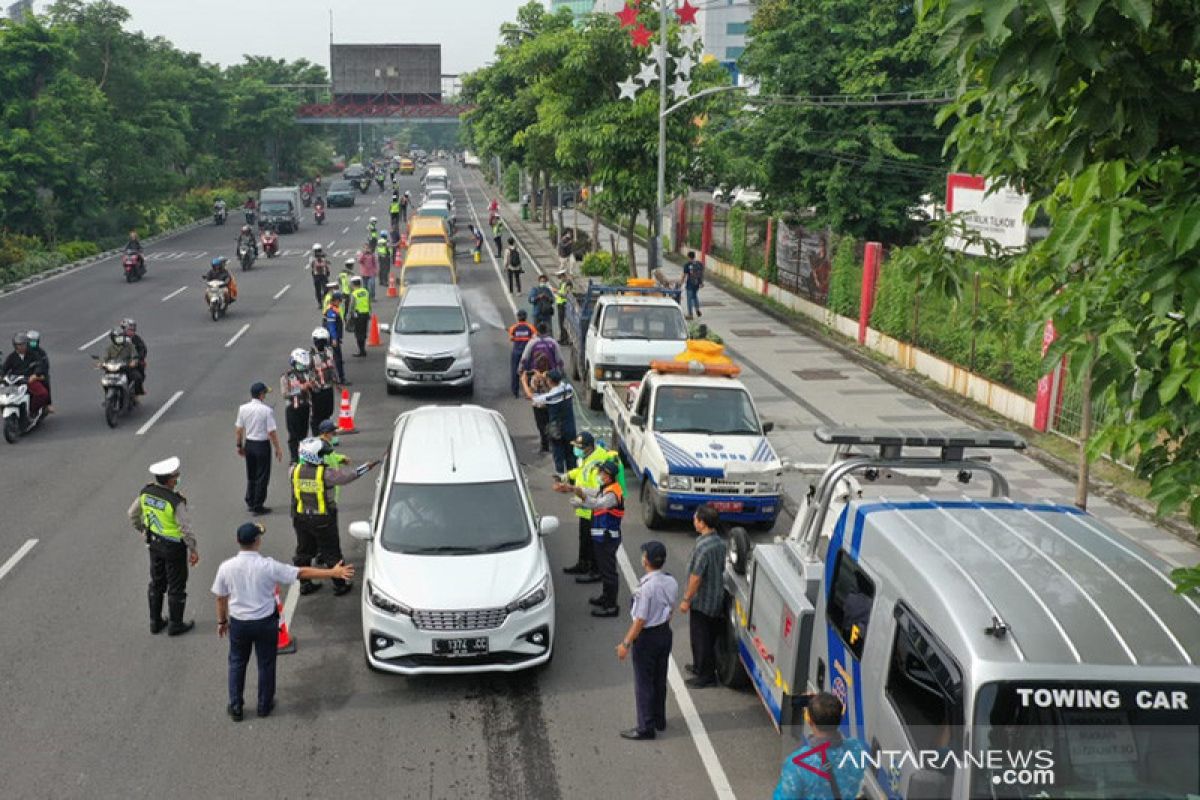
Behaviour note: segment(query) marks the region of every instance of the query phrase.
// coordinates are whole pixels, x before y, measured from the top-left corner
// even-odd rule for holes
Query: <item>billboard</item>
[[[334,95],[429,95],[441,98],[441,53],[439,44],[331,44],[331,65],[332,87]]]
[[[959,173],[950,173],[947,180],[946,213],[962,213],[967,228],[1007,249],[1018,249],[1027,246],[1028,226],[1023,217],[1029,205],[1029,197],[1008,187],[993,189],[991,182],[981,176]],[[958,237],[949,237],[947,247],[972,255],[985,255],[981,246],[969,244]]]

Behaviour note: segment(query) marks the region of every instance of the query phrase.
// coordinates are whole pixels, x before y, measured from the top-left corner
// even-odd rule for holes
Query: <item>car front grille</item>
[[[431,631],[475,631],[499,628],[505,621],[509,612],[504,608],[493,608],[457,611],[443,611],[415,610],[412,616],[417,629]]]
[[[698,493],[751,496],[757,493],[757,482],[734,481],[708,477],[695,477],[693,481],[693,491]]]
[[[404,356],[403,360],[406,366],[410,371],[417,372],[444,372],[450,368],[454,362],[453,356],[431,358],[427,358],[410,356]]]

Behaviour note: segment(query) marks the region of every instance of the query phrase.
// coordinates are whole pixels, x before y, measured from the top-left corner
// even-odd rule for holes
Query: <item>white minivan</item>
[[[379,478],[371,521],[351,523],[350,535],[367,542],[362,595],[363,638],[367,663],[373,669],[409,675],[495,671],[511,672],[545,664],[552,657],[555,622],[554,594],[544,537],[558,529],[558,519],[537,514],[502,415],[475,405],[422,407],[398,416],[384,473]]]

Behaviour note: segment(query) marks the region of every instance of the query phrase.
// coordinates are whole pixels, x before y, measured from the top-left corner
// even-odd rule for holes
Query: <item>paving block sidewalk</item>
[[[797,331],[710,283],[701,291],[702,321],[723,338],[728,353],[745,369],[742,376],[764,419],[775,422],[776,428],[769,438],[781,457],[797,463],[825,463],[830,450],[813,439],[813,430],[824,425],[881,426],[895,428],[955,429],[965,427],[965,422],[888,382],[818,340]],[[1098,496],[1089,500],[1089,511],[1174,566],[1192,565],[1200,561],[1199,548]],[[1013,498],[1030,501],[1070,502],[1074,494],[1074,484],[1020,452],[998,452],[992,459],[1009,481]],[[502,202],[502,215],[530,256],[551,276],[557,271],[557,255],[540,223],[520,221],[518,205]],[[987,493],[990,481],[979,473],[970,485],[961,487],[960,493],[975,496]],[[809,478],[792,473],[786,481],[790,495],[800,497],[807,489]],[[899,498],[912,493],[902,487],[883,487],[879,493]],[[679,280],[681,267],[668,261],[662,268],[669,279]],[[646,248],[639,244],[635,247],[642,270],[647,262]],[[602,241],[615,232],[601,225]],[[949,489],[945,480],[933,493],[942,494]],[[581,222],[590,232],[591,221]]]

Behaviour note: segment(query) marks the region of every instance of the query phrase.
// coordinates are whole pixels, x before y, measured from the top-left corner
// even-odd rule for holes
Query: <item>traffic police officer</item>
[[[601,594],[588,600],[593,607],[592,617],[616,617],[619,612],[617,605],[618,585],[616,555],[621,543],[621,528],[624,515],[624,494],[617,480],[620,468],[612,460],[601,462],[597,468],[601,486],[597,489],[587,489],[583,487],[572,487],[577,499],[577,504],[592,511],[591,527],[592,547],[602,588]]]
[[[298,567],[309,567],[315,557],[320,564],[330,568],[342,561],[338,528],[336,487],[353,482],[381,462],[377,460],[353,468],[349,467],[332,469],[323,463],[323,451],[326,446],[319,438],[309,438],[300,443],[299,450],[300,461],[291,471],[292,501],[292,517],[298,545],[292,563]],[[350,582],[335,578],[333,582],[335,595],[343,595],[353,587]],[[318,590],[321,585],[302,579],[300,592],[306,595]]]
[[[574,439],[572,445],[578,466],[567,472],[566,477],[570,485],[556,482],[554,488],[557,492],[571,492],[575,486],[591,491],[599,488],[598,465],[614,458],[615,454],[597,445],[592,434],[584,430]],[[576,583],[594,583],[600,581],[592,545],[592,510],[579,505],[575,510],[578,521],[578,555],[576,564],[563,569],[564,573],[576,575]]]
[[[510,360],[511,388],[514,397],[520,397],[520,362],[527,346],[536,334],[536,328],[526,320],[528,316],[526,310],[522,309],[517,312],[517,322],[508,328],[508,333],[512,348]]]
[[[389,207],[390,222],[393,227],[399,225],[401,214],[401,206],[400,197],[398,191],[393,191]],[[395,174],[393,167],[393,183]]]
[[[572,282],[568,278],[565,270],[558,273],[559,282],[553,291],[559,330],[559,341],[563,343],[567,341],[565,322],[565,313],[567,301],[573,290]]]
[[[329,335],[329,343],[338,383],[344,386],[349,385],[345,375],[342,347],[345,331],[344,311],[342,306],[345,295],[341,292],[335,290],[330,298],[330,307],[324,312],[323,323],[325,328]]]
[[[350,317],[358,350],[354,357],[366,357],[367,353],[365,349],[369,323],[371,315],[371,302],[369,290],[363,287],[363,277],[355,276],[351,279],[352,287],[348,304],[350,308]]]
[[[178,458],[172,457],[152,465],[149,469],[155,480],[143,488],[127,512],[133,528],[144,537],[149,552],[150,578],[148,593],[151,634],[158,634],[166,627],[169,637],[188,633],[194,626],[194,621],[184,621],[188,565],[195,566],[199,558],[187,510],[186,499],[177,491],[181,464]],[[162,616],[164,594],[167,598],[169,623]]]
[[[355,259],[345,259],[342,272],[338,275],[338,288],[344,296],[348,296],[352,289],[351,280],[356,263]]]
[[[285,413],[285,421],[288,434],[288,443],[291,464],[298,461],[298,446],[309,430],[311,399],[313,384],[311,372],[312,358],[308,350],[298,347],[290,354],[288,370],[280,377],[280,392],[288,404]]]
[[[665,546],[657,541],[648,541],[642,547],[642,565],[645,572],[634,595],[631,610],[632,622],[624,638],[616,647],[617,657],[623,661],[632,651],[638,726],[620,733],[623,738],[635,740],[655,739],[656,732],[666,728],[665,716],[667,679],[673,637],[669,623],[678,593],[678,584],[672,576],[662,571],[667,555]]]
[[[328,329],[319,326],[311,333],[313,345],[309,351],[311,367],[310,372],[310,392],[311,404],[310,431],[316,435],[322,422],[329,420],[332,416],[334,408],[334,384],[337,378]]]
[[[390,244],[390,234],[387,236],[381,236],[376,246],[376,256],[378,264],[378,279],[380,286],[386,287],[392,263],[392,258]]]

